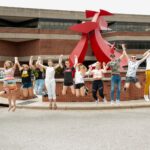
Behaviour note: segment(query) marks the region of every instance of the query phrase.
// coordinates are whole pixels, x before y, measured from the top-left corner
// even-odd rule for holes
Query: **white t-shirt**
[[[81,72],[76,69],[75,76],[75,84],[84,83],[84,77]]]
[[[136,73],[138,68],[140,64],[140,62],[138,61],[132,62],[134,61],[128,61],[128,68],[126,76],[129,77],[136,77]]]
[[[91,71],[92,76],[93,74],[93,79],[98,79],[96,78],[102,79],[104,75],[102,74],[105,73],[104,69],[95,69]]]
[[[46,73],[45,82],[50,81],[55,79],[55,71],[54,67],[47,67],[46,69]]]
[[[148,56],[148,58],[146,60],[146,70],[150,70],[150,56]]]

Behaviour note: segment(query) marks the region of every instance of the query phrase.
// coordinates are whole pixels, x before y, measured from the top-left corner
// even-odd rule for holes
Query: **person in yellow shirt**
[[[149,55],[146,60],[146,69],[145,73],[146,75],[146,79],[144,93],[144,97],[145,101],[150,101],[150,55]],[[149,54],[150,50],[147,51],[144,53],[144,56],[147,55],[148,52]]]

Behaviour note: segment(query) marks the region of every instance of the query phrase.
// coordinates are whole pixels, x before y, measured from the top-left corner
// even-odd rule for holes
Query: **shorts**
[[[79,89],[81,88],[86,84],[82,83],[78,83],[80,84],[75,84],[75,89]]]
[[[33,86],[32,83],[28,82],[30,83],[22,83],[22,88],[31,88]]]
[[[5,80],[3,86],[5,91],[12,90],[16,90],[17,89],[16,80],[12,79],[14,80]]]
[[[126,81],[124,82],[129,83],[136,83],[140,81],[135,77],[126,77]]]
[[[73,82],[65,81],[64,81],[63,85],[66,86],[73,86]]]

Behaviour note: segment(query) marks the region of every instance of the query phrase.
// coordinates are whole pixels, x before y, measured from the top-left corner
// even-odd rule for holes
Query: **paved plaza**
[[[41,110],[21,109],[17,109],[15,113],[6,111],[9,108],[0,108],[0,150],[149,150],[150,148],[150,108],[138,109],[100,110],[60,110]]]

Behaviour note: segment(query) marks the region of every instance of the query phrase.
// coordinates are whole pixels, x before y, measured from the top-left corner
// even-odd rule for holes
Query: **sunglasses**
[[[130,58],[135,59],[136,59],[136,56],[133,56]]]

